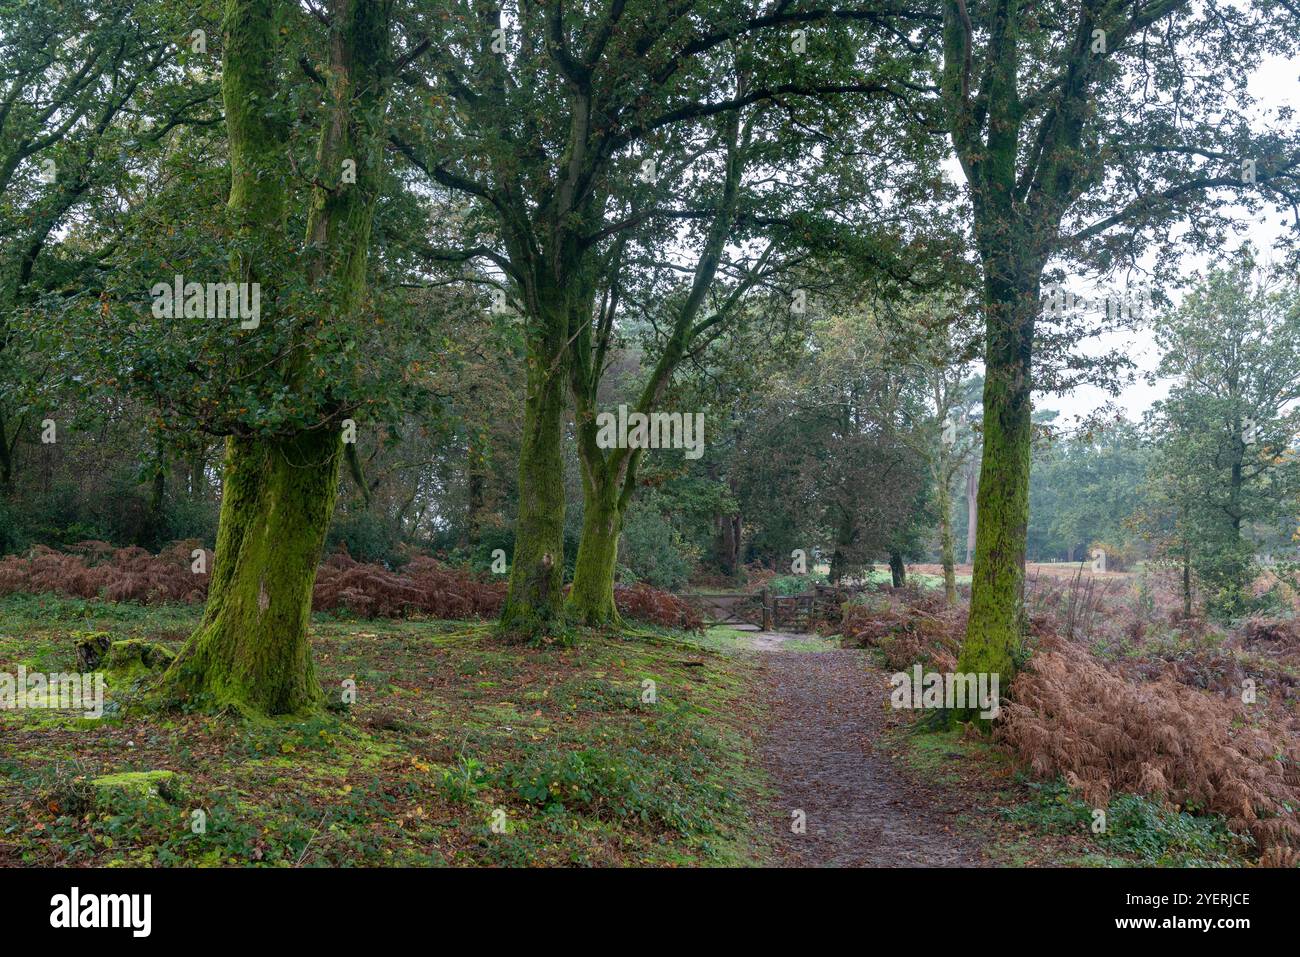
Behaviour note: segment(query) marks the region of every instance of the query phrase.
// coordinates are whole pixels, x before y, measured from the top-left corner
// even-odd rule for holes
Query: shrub
[[[1300,748],[1279,728],[1269,725],[1249,726],[1237,701],[1184,686],[1167,673],[1154,681],[1130,681],[1106,668],[1082,647],[1049,637],[1013,681],[997,734],[1038,778],[1060,775],[1094,807],[1104,807],[1112,794],[1123,791],[1164,798],[1182,806],[1223,814],[1234,830],[1250,833],[1261,848],[1300,844],[1300,828],[1293,813],[1300,804]]]
[[[506,588],[505,581],[487,582],[466,570],[451,568],[425,556],[415,557],[399,573],[374,564],[359,563],[343,553],[328,557],[318,571],[313,597],[313,610],[343,609],[364,617],[403,617],[414,612],[441,618],[496,617],[504,599]]]
[[[1105,572],[1119,572],[1126,571],[1132,568],[1137,558],[1136,552],[1130,547],[1116,543],[1101,541],[1097,541],[1088,546],[1087,553],[1089,557],[1094,556],[1099,550],[1105,554]]]
[[[155,604],[171,602],[193,603],[205,601],[214,555],[205,549],[204,573],[192,572],[192,553],[200,544],[194,540],[176,543],[155,556],[138,547],[116,549],[103,541],[83,541],[64,553],[39,545],[25,555],[0,558],[0,595],[50,593],[72,598]],[[416,556],[397,572],[378,564],[358,562],[342,552],[328,557],[318,570],[313,595],[314,611],[343,610],[362,617],[392,618],[418,614],[447,619],[494,618],[499,614],[508,585],[502,576],[487,577],[463,568],[448,566],[426,556]],[[701,629],[704,621],[683,599],[645,584],[615,588],[616,605],[624,616],[667,627]]]
[[[1236,863],[1251,841],[1231,831],[1221,817],[1194,815],[1140,795],[1120,794],[1112,799],[1106,811],[1106,828],[1091,838],[1112,853],[1135,855],[1144,866],[1201,866]],[[1029,783],[1034,799],[1028,803],[1001,809],[1001,817],[1014,822],[1035,824],[1057,833],[1090,833],[1094,820],[1094,808],[1084,801],[1060,778],[1042,783]]]
[[[495,782],[523,801],[553,813],[576,809],[602,819],[630,818],[653,830],[672,830],[685,835],[706,835],[718,832],[718,819],[734,810],[735,795],[708,781],[708,752],[689,746],[681,752],[654,753],[632,748],[585,748],[560,752],[550,748],[530,748],[522,759],[505,764]]]
[[[772,577],[767,583],[767,587],[775,594],[781,596],[788,596],[800,594],[811,591],[815,584],[827,584],[827,579],[824,575],[809,574],[805,575],[784,575]]]
[[[682,546],[675,530],[659,510],[652,505],[634,502],[625,518],[620,544],[620,566],[625,582],[644,582],[657,588],[672,590],[680,588],[688,581],[691,569],[691,557]]]
[[[195,541],[177,543],[155,556],[138,547],[116,549],[101,541],[86,541],[72,546],[71,554],[36,545],[25,557],[8,556],[0,560],[0,595],[19,593],[51,593],[74,598],[102,597],[110,601],[133,601],[145,604],[201,601],[205,597],[213,554],[207,553],[204,573],[193,573],[191,552],[200,545]]]
[[[917,663],[943,671],[954,670],[964,634],[965,611],[957,606],[945,606],[942,594],[929,591],[900,590],[865,594],[863,603],[847,603],[842,606],[842,617],[839,628],[845,647],[872,647],[882,652],[887,666],[895,670],[906,670]]]
[[[326,551],[333,552],[341,548],[358,562],[380,564],[391,568],[402,563],[402,557],[399,551],[399,537],[395,529],[380,516],[369,510],[340,511],[334,517],[326,538]]]
[[[646,584],[638,584],[629,586],[615,586],[616,607],[623,616],[640,620],[663,626],[694,630],[701,630],[704,626],[704,621],[695,609],[683,599],[670,593],[656,589]]]

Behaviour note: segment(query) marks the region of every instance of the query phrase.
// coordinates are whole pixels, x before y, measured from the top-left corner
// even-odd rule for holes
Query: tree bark
[[[16,435],[12,446],[9,440],[7,422],[2,410],[0,410],[0,498],[6,499],[11,496],[13,489],[13,451],[17,444]]]
[[[957,596],[955,576],[955,561],[951,511],[952,507],[950,481],[945,460],[941,459],[940,474],[937,503],[940,515],[940,527],[939,531],[941,564],[942,564],[946,605],[955,604]]]
[[[987,324],[986,377],[984,392],[984,446],[979,481],[976,535],[979,544],[973,568],[971,604],[966,637],[958,664],[960,672],[1000,674],[1005,685],[1013,675],[1024,632],[1023,607],[1031,432],[1031,357],[1034,323],[1039,307],[1039,270],[1031,265],[986,260],[985,303]]]
[[[321,692],[315,678],[307,633],[315,575],[337,490],[341,444],[339,433],[319,430],[286,442],[256,438],[232,438],[227,441],[222,502],[214,566],[204,617],[169,673],[173,688],[186,696],[198,696],[211,704],[272,715],[308,712],[320,702]]]
[[[716,516],[717,533],[715,549],[715,560],[720,570],[729,577],[737,576],[740,563],[740,544],[742,536],[742,519],[739,514]]]
[[[482,465],[482,453],[472,439],[467,452],[467,517],[461,544],[468,546],[477,546],[481,540],[482,530],[482,522],[485,498],[485,477]]]
[[[206,457],[206,448],[201,442],[191,454],[189,469],[189,493],[191,500],[197,502],[205,500],[207,496]]]
[[[845,578],[848,572],[855,564],[856,560],[850,556],[849,551],[857,537],[853,522],[851,511],[845,507],[841,512],[841,519],[838,525],[835,546],[829,566],[828,580],[833,584],[837,584]]]
[[[906,584],[906,567],[901,553],[892,550],[889,555],[889,565],[891,576],[891,583],[894,588],[903,588]]]
[[[519,502],[509,586],[499,625],[504,633],[527,639],[539,637],[560,623],[563,604],[563,536],[565,509],[564,468],[562,449],[565,402],[565,379],[563,343],[552,336],[530,345],[523,433],[519,459]]]
[[[624,514],[621,492],[622,484],[604,468],[589,469],[584,462],[584,511],[582,533],[575,566],[573,584],[567,602],[566,615],[573,622],[589,626],[616,625],[622,623],[615,602],[613,587],[616,573],[619,540]]]
[[[320,700],[307,634],[314,580],[337,491],[342,451],[342,433],[331,421],[337,409],[315,409],[325,424],[284,436],[258,435],[228,437],[214,567],[203,619],[164,678],[162,691],[217,706],[270,715],[300,713],[314,709]],[[337,288],[326,321],[351,321],[364,299],[371,224],[380,185],[385,104],[389,64],[391,0],[334,0],[331,6],[329,94],[317,154],[320,175],[336,185],[315,187],[307,220],[303,267],[311,286]],[[265,280],[284,250],[275,246],[284,229],[290,133],[268,105],[276,100],[281,0],[226,0],[222,80],[232,173],[229,207],[243,234],[259,245],[269,262],[245,255],[233,263],[237,281]],[[280,371],[291,384],[310,373],[310,356],[302,350]],[[355,162],[355,182],[339,183],[344,158]]]

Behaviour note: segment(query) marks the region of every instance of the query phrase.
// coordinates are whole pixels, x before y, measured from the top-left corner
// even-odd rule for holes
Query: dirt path
[[[907,782],[878,743],[885,724],[884,700],[889,686],[862,652],[851,650],[805,653],[778,650],[790,636],[759,635],[766,670],[772,721],[763,740],[763,756],[773,781],[777,809],[770,818],[776,831],[775,864],[786,866],[978,866],[978,847],[959,834],[954,822],[959,809],[942,794]],[[792,833],[792,811],[806,813],[806,833]]]

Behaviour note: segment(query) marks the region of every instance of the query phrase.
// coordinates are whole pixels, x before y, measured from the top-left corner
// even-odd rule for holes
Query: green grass
[[[572,644],[538,649],[501,645],[481,622],[347,620],[317,614],[312,625],[313,657],[331,708],[315,718],[248,723],[226,715],[131,714],[92,721],[38,711],[0,712],[0,864],[123,866],[582,865],[751,864],[757,853],[747,808],[765,782],[752,754],[757,674],[751,656],[727,653],[732,645],[715,638],[652,628],[611,636],[580,631]],[[72,670],[76,635],[89,630],[157,640],[176,648],[197,620],[198,609],[11,597],[0,602],[0,670],[39,662],[43,670]],[[94,803],[89,782],[108,774],[175,770],[178,786],[166,795],[116,794],[110,810]],[[343,681],[356,682],[356,704],[341,704]]]
[[[712,626],[706,630],[700,642],[703,646],[718,651],[753,650],[756,632],[740,630],[723,626]],[[825,637],[809,634],[783,642],[780,650],[787,651],[817,653],[840,648],[838,636]]]

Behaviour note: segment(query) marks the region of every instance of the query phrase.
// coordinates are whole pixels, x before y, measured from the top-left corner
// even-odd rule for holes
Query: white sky
[[[1101,405],[1111,402],[1124,411],[1130,420],[1138,420],[1144,411],[1167,394],[1169,383],[1166,379],[1149,386],[1142,375],[1155,369],[1158,356],[1150,335],[1139,328],[1123,335],[1117,334],[1098,339],[1094,347],[1099,352],[1121,345],[1138,366],[1138,380],[1115,398],[1096,386],[1083,386],[1063,395],[1040,394],[1035,397],[1035,409],[1053,409],[1062,413],[1063,426],[1076,417],[1085,415]],[[1283,105],[1300,106],[1300,62],[1274,56],[1263,63],[1248,81],[1248,89],[1257,99],[1261,109],[1271,111]],[[1253,218],[1241,241],[1249,241],[1259,250],[1261,261],[1267,261],[1269,248],[1288,228],[1277,211],[1268,211],[1259,217]],[[1184,277],[1191,277],[1202,271],[1206,264],[1204,260],[1188,257],[1183,271]],[[1176,302],[1179,297],[1176,291],[1165,290]],[[1234,245],[1224,252],[1229,256],[1238,246]]]

